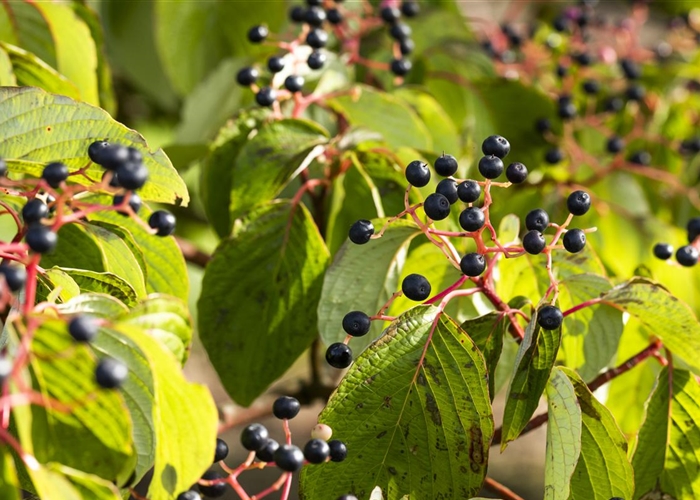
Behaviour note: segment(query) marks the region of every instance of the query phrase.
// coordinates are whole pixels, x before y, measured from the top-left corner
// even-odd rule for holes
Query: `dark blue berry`
[[[471,203],[475,202],[479,199],[481,192],[481,188],[479,184],[475,181],[471,180],[466,180],[458,185],[457,190],[459,199],[466,203]]]
[[[449,216],[450,212],[450,202],[446,197],[439,193],[432,193],[425,199],[423,208],[426,214],[430,219],[438,221],[443,220]]]

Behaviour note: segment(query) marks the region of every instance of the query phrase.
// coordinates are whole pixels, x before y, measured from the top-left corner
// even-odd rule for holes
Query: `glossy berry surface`
[[[309,463],[318,464],[325,462],[329,458],[330,452],[330,447],[326,441],[319,439],[312,439],[305,444],[303,452],[304,457]]]
[[[546,246],[546,242],[544,237],[540,231],[536,230],[529,230],[524,236],[522,242],[523,248],[527,253],[535,255],[539,254],[543,251]]]
[[[26,225],[38,222],[42,219],[47,217],[49,213],[49,209],[45,202],[37,197],[27,202],[22,209],[22,217]]]
[[[542,329],[549,330],[555,330],[561,326],[563,321],[563,315],[560,309],[551,305],[545,305],[538,310],[537,322]]]
[[[567,207],[570,213],[576,216],[581,216],[587,213],[591,206],[591,199],[589,194],[581,190],[577,190],[570,194],[567,200]]]
[[[294,75],[290,75],[285,79],[284,84],[285,88],[291,92],[297,92],[301,91],[304,85],[305,81],[302,76]]]
[[[528,173],[527,167],[523,163],[517,162],[512,162],[506,169],[506,177],[508,181],[514,184],[518,184],[523,183],[527,179]]]
[[[437,174],[444,177],[448,177],[453,175],[457,172],[458,168],[458,163],[455,157],[451,155],[444,154],[438,157],[434,163],[434,168]]]
[[[332,24],[337,25],[342,23],[343,22],[343,18],[342,14],[339,10],[335,8],[331,8],[326,11],[327,16],[327,20]]]
[[[460,264],[460,268],[463,273],[467,276],[474,277],[481,275],[485,271],[486,267],[486,262],[484,256],[480,254],[476,253],[470,253],[461,258]]]
[[[320,27],[327,18],[326,11],[318,6],[311,6],[305,11],[304,21],[310,25],[314,27]]]
[[[256,93],[255,98],[256,102],[261,106],[267,107],[271,106],[276,101],[277,97],[277,91],[269,87],[263,87]]]
[[[346,494],[339,497],[335,500],[358,500],[358,498],[354,495],[350,494]]]
[[[160,210],[153,212],[149,218],[148,223],[151,228],[156,229],[156,234],[159,236],[166,236],[170,235],[175,231],[176,225],[176,219],[174,215],[167,211],[163,210]]]
[[[433,220],[440,221],[438,220],[443,220],[449,216],[451,203],[444,195],[437,193],[431,193],[425,200],[423,207],[426,215]]]
[[[142,201],[140,197],[135,193],[131,193],[129,197],[128,205],[134,213],[138,213],[142,205]],[[113,199],[113,206],[120,206],[124,203],[125,195],[115,195]],[[120,210],[120,213],[126,213],[126,211]]]
[[[224,460],[228,456],[229,452],[229,448],[227,443],[223,439],[217,438],[215,446],[215,453],[213,462],[215,463]]]
[[[252,67],[244,67],[238,71],[236,78],[237,84],[244,86],[249,86],[255,83],[259,77],[259,73],[258,70]]]
[[[628,161],[633,164],[644,166],[647,166],[651,164],[652,158],[648,152],[644,151],[636,151],[629,156]]]
[[[583,250],[586,244],[586,235],[583,230],[576,228],[570,229],[564,234],[563,239],[563,244],[566,250],[571,253],[577,253]]]
[[[405,56],[410,54],[414,52],[415,48],[415,43],[411,38],[406,38],[399,41],[399,49],[401,54]]]
[[[469,207],[461,212],[459,218],[459,224],[465,231],[472,232],[479,230],[485,225],[485,217],[483,211],[477,207]]]
[[[411,28],[407,25],[403,23],[397,22],[390,27],[389,33],[391,37],[398,41],[404,40],[410,38],[412,32]]]
[[[148,169],[143,164],[127,162],[121,165],[116,171],[117,178],[120,185],[126,189],[133,190],[140,189],[146,182],[148,178]]]
[[[427,299],[431,292],[431,286],[428,280],[423,276],[419,274],[410,274],[405,277],[402,283],[402,291],[404,296],[413,301],[423,301]]]
[[[466,180],[458,185],[457,189],[457,193],[460,200],[466,203],[471,203],[475,202],[479,199],[481,192],[481,188],[479,184],[475,181],[471,180]]]
[[[292,419],[297,416],[301,408],[299,401],[295,398],[287,396],[278,397],[273,404],[273,415],[279,419]]]
[[[676,259],[679,264],[685,267],[691,267],[697,264],[698,260],[699,254],[697,249],[690,245],[686,245],[679,248],[676,252]]]
[[[16,292],[22,289],[26,282],[27,275],[25,267],[20,265],[10,264],[5,262],[0,265],[0,274],[4,279],[10,291]]]
[[[674,250],[673,246],[667,243],[657,243],[653,248],[653,253],[655,257],[662,260],[666,260],[670,259],[673,255]]]
[[[485,156],[480,159],[478,165],[478,170],[482,176],[488,179],[495,179],[503,173],[504,169],[504,165],[502,160],[498,157],[494,155],[488,155],[490,156]]]
[[[78,342],[91,342],[97,335],[99,330],[99,326],[96,319],[94,317],[87,315],[80,315],[72,318],[68,325],[68,330],[71,337]]]
[[[624,149],[625,144],[623,139],[618,136],[612,136],[607,140],[606,144],[606,148],[608,152],[614,154],[618,153]]]
[[[624,74],[627,79],[633,80],[637,79],[641,77],[641,70],[637,63],[629,59],[624,58],[620,62],[620,67]]]
[[[304,460],[304,453],[297,446],[284,444],[279,447],[273,454],[274,461],[277,467],[287,472],[296,472],[302,467]]]
[[[240,436],[240,442],[245,449],[251,451],[257,451],[264,445],[269,436],[268,430],[261,424],[257,423],[253,423],[243,429]]]
[[[592,95],[597,95],[600,91],[600,83],[595,80],[590,79],[583,82],[582,87],[583,91],[587,94]]]
[[[403,1],[401,5],[401,11],[404,16],[409,17],[414,17],[418,15],[420,11],[419,4],[415,1],[409,0],[407,1]]]
[[[371,320],[368,315],[361,311],[351,311],[344,316],[342,322],[342,328],[346,333],[355,337],[363,336],[367,334],[371,327]]]
[[[458,193],[458,187],[457,182],[452,179],[442,179],[438,184],[436,188],[436,193],[440,194],[446,198],[451,205],[457,202],[459,198]]]
[[[358,220],[351,226],[348,235],[351,242],[359,245],[364,244],[370,241],[371,237],[374,233],[375,229],[371,221],[367,220]]]
[[[39,223],[30,225],[25,236],[25,241],[34,252],[41,253],[47,253],[52,251],[56,246],[58,239],[57,234],[49,228],[49,227]]]
[[[564,154],[562,150],[558,148],[552,148],[547,151],[545,155],[545,161],[549,164],[554,165],[560,163],[564,158]]]
[[[201,496],[198,492],[190,490],[179,494],[176,500],[201,500]]]
[[[574,118],[577,114],[577,110],[576,106],[572,100],[570,96],[561,96],[558,101],[558,114],[561,119],[565,120],[569,120]]]
[[[431,176],[430,170],[427,164],[418,160],[410,162],[406,168],[405,177],[410,184],[416,187],[424,187],[429,183]]]
[[[225,482],[221,482],[206,486],[201,484],[198,486],[200,491],[205,497],[214,498],[220,497],[226,494],[227,490],[227,485]],[[225,477],[222,473],[213,470],[209,470],[202,475],[202,479],[207,480],[215,480],[224,479]]]
[[[412,64],[410,60],[402,58],[398,59],[394,59],[391,61],[390,68],[391,71],[394,75],[402,77],[408,74],[412,68]]]
[[[285,63],[283,58],[278,56],[272,56],[267,60],[267,64],[268,70],[272,73],[276,73],[281,71],[285,68]]]
[[[107,141],[99,140],[90,144],[88,148],[88,155],[91,161],[96,164],[101,165],[110,146],[110,145]]]
[[[693,242],[700,234],[700,217],[694,217],[696,218],[691,218],[688,222],[686,226],[687,236],[689,242]]]
[[[262,25],[251,27],[247,35],[249,41],[253,43],[259,43],[266,39],[269,34],[269,31],[267,27]]]
[[[326,55],[320,51],[313,51],[309,56],[307,60],[307,64],[311,69],[316,70],[321,69],[324,65],[327,59]]]
[[[120,361],[113,358],[106,357],[101,359],[100,359],[95,370],[95,380],[100,387],[107,389],[114,389],[120,387],[128,377],[128,369],[126,365]]]
[[[630,85],[626,90],[625,93],[626,98],[631,101],[640,101],[646,96],[646,91],[644,87],[637,84]]]
[[[101,156],[102,156],[100,165],[109,170],[115,170],[125,163],[129,161],[129,149],[120,145],[110,145]]]
[[[495,156],[501,159],[505,158],[509,154],[511,147],[509,141],[503,137],[498,135],[493,135],[486,138],[482,143],[481,149],[484,155],[489,156]]]
[[[275,451],[279,448],[279,443],[272,439],[267,439],[263,445],[260,449],[256,451],[256,458],[264,462],[274,462],[274,455]]]
[[[387,23],[391,24],[397,21],[401,17],[401,12],[398,8],[394,7],[390,7],[386,6],[388,7],[383,7],[380,11],[380,15],[383,21]]]
[[[326,46],[328,42],[328,33],[321,29],[317,28],[312,30],[308,33],[306,38],[306,42],[309,46],[313,48],[318,49],[322,48]]]
[[[330,454],[331,461],[336,462],[340,462],[344,461],[347,457],[347,449],[346,444],[339,440],[332,440],[328,442]]]
[[[65,164],[58,162],[54,162],[49,164],[44,168],[42,173],[42,177],[50,186],[54,188],[58,188],[61,183],[66,180],[69,174],[68,168]]]
[[[342,369],[347,368],[351,364],[353,359],[352,355],[352,351],[348,345],[338,342],[329,346],[326,352],[326,360],[328,364],[335,368]]]

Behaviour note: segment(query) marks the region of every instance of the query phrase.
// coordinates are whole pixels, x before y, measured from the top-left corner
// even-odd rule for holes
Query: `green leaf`
[[[374,315],[398,288],[398,279],[405,260],[408,244],[420,231],[413,223],[401,220],[391,224],[381,238],[372,240],[364,245],[357,245],[347,241],[336,254],[332,264],[325,274],[318,311],[318,330],[324,343],[329,344],[343,340],[346,335],[342,328],[342,319],[349,311],[358,310],[364,312],[370,316]],[[352,348],[359,352],[377,337],[383,329],[380,321],[374,321],[368,335],[352,340]],[[384,220],[374,220],[377,232],[383,226]]]
[[[507,317],[496,312],[492,312],[483,316],[465,321],[460,326],[472,339],[481,352],[485,359],[488,376],[489,393],[492,401],[495,396],[496,368],[498,364],[503,347],[504,338],[509,324]]]
[[[22,1],[20,2],[3,2],[0,11],[0,36],[3,41],[19,46],[32,53],[53,67],[57,67],[56,52],[52,35],[47,21],[36,3]]]
[[[404,146],[427,151],[432,150],[433,146],[429,131],[426,126],[412,109],[395,96],[364,86],[356,86],[352,94],[331,99],[327,102],[333,109],[345,116],[351,125],[365,127],[381,134],[392,149]]]
[[[53,461],[112,480],[118,477],[128,465],[132,451],[131,436],[131,422],[125,410],[124,401],[119,392],[100,390],[94,380],[95,361],[87,346],[76,345],[68,333],[65,321],[47,320],[36,330],[32,345],[31,368],[39,390],[44,396],[64,405],[69,405],[70,411],[52,407],[32,406],[32,436],[36,458],[43,463]],[[75,453],[75,442],[80,442],[80,453]]]
[[[102,293],[113,296],[129,306],[135,305],[138,301],[136,293],[129,283],[113,273],[105,272],[98,272],[80,269],[62,268],[52,268],[52,271],[57,271],[67,274],[79,286],[81,291],[88,292]],[[58,275],[54,272],[50,277],[55,277]]]
[[[557,367],[552,370],[549,382],[546,386],[546,393],[548,401],[547,451],[545,465],[545,500],[554,500],[565,499],[569,497],[571,477],[576,467],[581,449],[581,437],[582,419],[581,412],[573,385],[565,373]]]
[[[16,79],[16,84],[20,86],[32,86],[39,87],[48,92],[64,95],[76,99],[80,98],[79,92],[75,85],[71,82],[63,75],[33,54],[13,45],[5,43],[0,43],[2,50],[7,56],[10,62],[12,70]]]
[[[483,359],[471,338],[444,314],[437,318],[437,309],[430,306],[417,306],[393,322],[382,337],[359,356],[319,417],[319,421],[332,427],[335,436],[347,444],[349,457],[341,463],[330,462],[321,467],[305,467],[301,477],[301,497],[307,500],[334,498],[342,494],[352,493],[366,499],[377,484],[381,487],[387,500],[396,500],[407,494],[416,499],[451,498],[469,498],[479,491],[485,476],[490,443],[493,436],[493,420],[487,384],[487,374]],[[424,351],[431,327],[437,321],[432,339]],[[423,352],[426,357],[419,366]]]
[[[4,49],[4,45],[0,44],[0,86],[16,86],[17,82],[16,77],[13,71],[12,63],[9,56]]]
[[[642,278],[634,278],[614,288],[602,297],[603,301],[634,316],[647,327],[651,334],[662,340],[665,346],[675,354],[681,356],[695,373],[700,373],[700,324],[690,307],[673,296],[659,284]]]
[[[584,380],[589,381],[596,377],[602,369],[609,367],[614,361],[623,329],[622,312],[607,305],[595,305],[580,310],[564,320],[561,348],[559,354],[567,367],[575,369]],[[568,277],[559,282],[560,292],[560,309],[566,310],[588,300],[593,299],[610,290],[611,284],[605,277],[588,274],[581,274]]]
[[[36,88],[21,88],[7,87],[0,90],[0,122],[3,132],[0,142],[0,154],[7,162],[11,172],[26,173],[39,178],[45,164],[52,161],[62,161],[73,171],[83,167],[89,163],[87,148],[95,139],[104,138],[123,145],[135,147],[142,153],[145,165],[149,171],[149,179],[139,193],[142,199],[184,205],[190,201],[186,186],[161,149],[151,154],[143,137],[115,121],[104,111],[99,108],[61,96],[50,94]],[[103,168],[93,164],[86,172],[90,179],[80,176],[71,176],[70,181],[87,186],[101,179]]]
[[[432,140],[432,150],[439,154],[445,153],[454,155],[459,157],[461,152],[460,136],[459,132],[449,116],[433,96],[426,92],[418,89],[404,87],[396,91],[395,95],[410,104],[428,129]]]
[[[121,301],[109,295],[93,293],[86,293],[73,298],[65,304],[58,306],[58,309],[65,313],[69,314],[79,312],[88,313],[95,316],[109,319],[114,318],[129,311],[128,307],[124,305]]]
[[[7,449],[2,449],[0,452],[0,497],[4,500],[20,500],[19,491],[19,486],[16,469],[13,458]]]
[[[569,369],[560,367],[559,370],[566,375],[573,384],[579,404],[582,422],[580,456],[570,482],[571,492],[570,500],[608,500],[612,497],[631,498],[634,490],[634,472],[627,456],[627,442],[610,411],[595,398],[579,375]]]
[[[524,338],[520,344],[512,377],[509,385],[503,420],[502,443],[501,448],[505,449],[507,443],[517,438],[534,413],[539,403],[539,399],[546,387],[557,355],[561,338],[561,329],[553,330],[543,330],[537,324],[537,313],[534,312],[526,329]]]
[[[254,207],[265,203],[275,197],[304,164],[304,160],[312,147],[324,144],[327,140],[327,133],[311,122],[289,119],[269,123],[262,127],[255,136],[243,145],[233,167],[230,200],[231,219],[235,219]]]
[[[673,369],[670,373],[667,367],[660,372],[655,389],[647,404],[645,420],[639,432],[636,448],[632,457],[635,479],[635,490],[634,499],[646,498],[652,491],[667,494],[674,498],[697,498],[700,494],[700,430],[696,424],[700,416],[700,387],[692,374],[685,370]]]
[[[328,251],[307,209],[301,204],[292,209],[290,202],[274,202],[258,208],[242,221],[229,239],[222,241],[206,268],[198,308],[198,332],[212,362],[229,394],[238,404],[249,405],[299,357],[317,335],[316,316],[323,275],[329,260]]]
[[[49,296],[53,296],[56,301],[64,303],[79,295],[80,293],[80,288],[76,282],[65,272],[55,266],[54,268],[46,269],[45,273],[38,275],[38,280],[37,297],[38,301],[47,300]]]

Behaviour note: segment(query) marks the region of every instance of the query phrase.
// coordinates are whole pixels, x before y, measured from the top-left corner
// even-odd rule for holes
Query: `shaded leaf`
[[[15,84],[22,86],[32,86],[39,87],[48,92],[64,95],[76,99],[80,98],[79,92],[75,85],[64,76],[46,63],[31,53],[19,47],[5,43],[0,43],[2,50],[7,56],[16,80]]]
[[[495,373],[503,347],[504,338],[509,323],[506,317],[496,312],[492,312],[483,316],[465,321],[460,326],[472,339],[481,352],[485,359],[487,369],[489,390],[491,401],[495,396],[495,384],[496,380]]]

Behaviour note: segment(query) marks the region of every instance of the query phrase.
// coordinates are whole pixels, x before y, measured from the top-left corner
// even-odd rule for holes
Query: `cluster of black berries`
[[[328,60],[324,50],[329,42],[329,33],[324,29],[324,25],[334,26],[343,25],[346,21],[341,0],[328,1],[325,9],[321,0],[306,0],[307,6],[293,6],[289,14],[292,23],[303,25],[302,35],[304,44],[312,49],[305,62],[310,70],[320,70]],[[381,9],[380,16],[389,27],[389,33],[395,41],[397,50],[401,55],[391,61],[390,68],[396,76],[405,76],[412,68],[411,62],[404,57],[414,51],[414,41],[410,38],[411,28],[400,20],[401,15],[412,17],[418,14],[419,8],[415,1],[403,1],[400,9],[395,7],[385,7]],[[266,67],[271,76],[284,70],[287,64],[292,64],[296,70],[298,66],[295,55],[296,45],[288,53],[293,57],[285,59],[285,55],[274,55],[267,60]],[[279,97],[276,89],[271,85],[255,88],[255,100],[261,106],[272,106]],[[251,66],[242,68],[237,74],[237,84],[248,87],[256,85],[261,75],[257,68]],[[284,88],[293,94],[301,91],[305,83],[304,77],[293,72],[283,81]],[[250,28],[247,39],[252,43],[262,43],[269,37],[269,29],[264,24]]]
[[[687,233],[688,244],[680,247],[676,250],[675,255],[676,260],[681,266],[688,267],[692,267],[696,265],[700,256],[698,248],[700,245],[700,217],[696,217],[689,220],[686,227]],[[656,257],[662,260],[669,260],[674,254],[674,250],[673,246],[667,243],[657,243],[653,248],[653,252]]]
[[[525,225],[528,231],[524,236],[522,242],[524,250],[528,253],[534,255],[542,253],[547,245],[543,234],[549,226],[549,215],[544,209],[534,209],[528,213],[525,219]],[[570,213],[575,216],[581,216],[585,214],[589,211],[591,204],[591,199],[589,194],[579,190],[570,194],[567,200],[567,207]],[[585,232],[581,229],[575,228],[570,228],[563,234],[563,244],[565,249],[571,253],[577,253],[583,250],[586,244],[587,240]]]
[[[332,430],[327,425],[318,424],[312,433],[312,439],[307,442],[303,449],[291,444],[280,444],[270,437],[266,427],[258,423],[253,423],[244,428],[240,436],[240,440],[243,447],[250,452],[255,452],[255,457],[261,462],[272,464],[286,472],[297,472],[305,463],[312,464],[320,464],[328,461],[341,462],[347,457],[347,447],[341,440],[330,440]],[[214,498],[223,496],[226,491],[225,475],[211,468],[201,478],[206,481],[218,481],[209,485],[198,484],[199,492],[206,497]],[[275,400],[272,408],[274,416],[281,420],[289,420],[295,418],[301,409],[301,405],[297,399],[287,396],[282,396]],[[225,441],[217,439],[214,464],[220,462],[226,458],[229,452],[229,447]],[[179,495],[176,500],[201,500],[201,495],[192,489]]]

